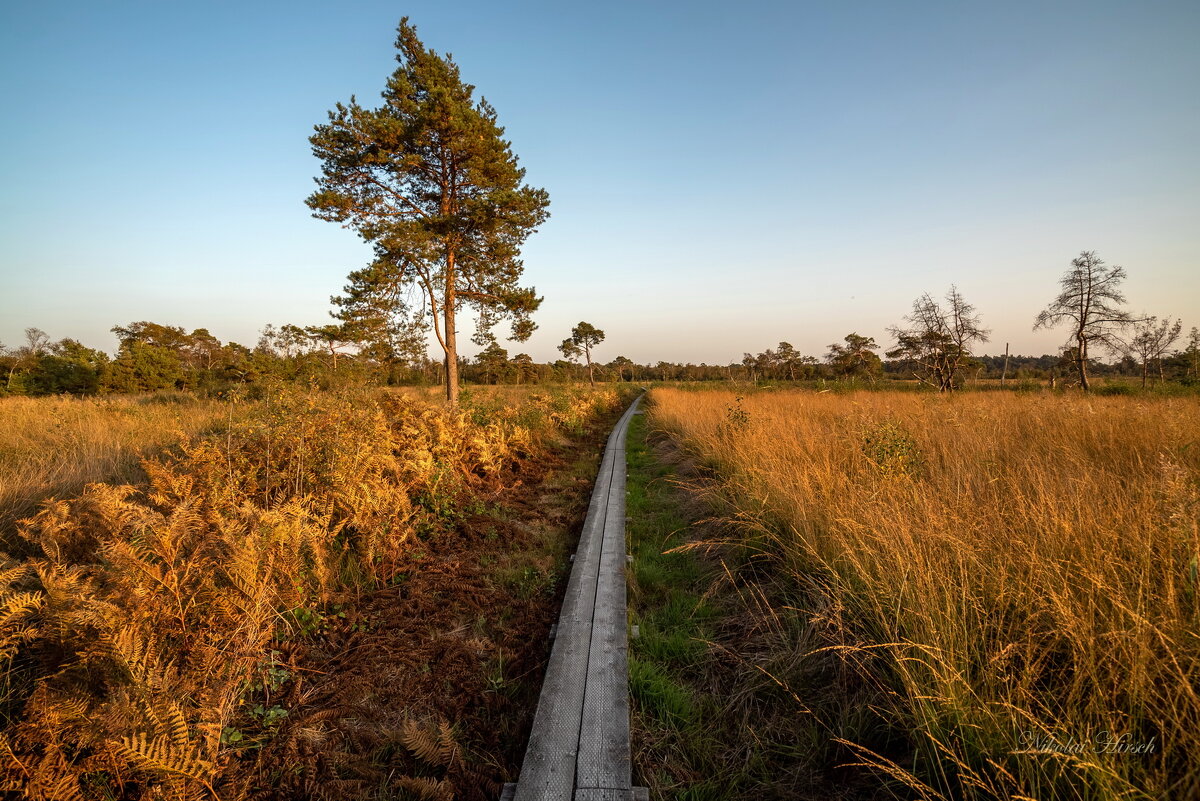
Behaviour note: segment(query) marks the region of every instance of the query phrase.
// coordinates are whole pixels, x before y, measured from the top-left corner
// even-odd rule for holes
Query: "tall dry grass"
[[[220,402],[201,400],[178,393],[152,396],[99,398],[52,397],[0,399],[0,535],[10,533],[15,521],[32,514],[43,499],[53,496],[64,497],[78,494],[86,484],[99,481],[129,483],[144,479],[139,460],[169,444],[194,435],[218,422],[227,411]]]
[[[825,736],[921,798],[1188,798],[1200,793],[1200,603],[1197,590],[1200,543],[1200,406],[1194,400],[999,394],[952,397],[891,393],[824,394],[784,392],[737,397],[729,392],[652,391],[653,423],[681,440],[713,472],[716,497],[737,535],[735,546],[751,551],[791,588],[795,608],[762,608],[780,632],[773,654],[755,654],[761,668],[801,677],[812,663],[834,659],[849,674],[854,703],[829,702],[830,687],[793,689],[796,704],[816,716]]]

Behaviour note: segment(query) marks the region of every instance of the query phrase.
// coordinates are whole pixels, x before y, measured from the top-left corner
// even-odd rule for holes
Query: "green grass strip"
[[[711,581],[711,568],[694,552],[666,553],[686,541],[691,522],[680,513],[679,491],[672,483],[674,468],[655,459],[646,441],[647,425],[644,415],[636,415],[631,422],[627,444],[630,540],[634,559],[628,580],[632,622],[640,627],[640,637],[631,641],[629,661],[635,760],[635,781],[651,788],[652,798],[709,801],[744,797],[741,792],[754,784],[747,767],[726,764],[724,737],[732,735],[718,700],[707,690],[708,642],[714,638],[712,628],[721,611],[703,596]]]

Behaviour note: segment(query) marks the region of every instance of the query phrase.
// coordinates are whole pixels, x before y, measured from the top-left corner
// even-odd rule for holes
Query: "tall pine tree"
[[[518,255],[524,240],[548,217],[548,193],[523,183],[524,175],[492,107],[483,99],[473,101],[473,86],[463,83],[454,60],[425,47],[405,17],[399,25],[396,43],[399,66],[389,80],[379,109],[365,109],[352,97],[348,105],[338,104],[326,124],[318,125],[310,141],[323,166],[317,189],[306,201],[316,216],[356,230],[376,250],[372,269],[351,274],[348,294],[397,297],[394,288],[416,289],[422,301],[417,313],[430,320],[445,357],[447,398],[454,405],[458,398],[457,314],[466,307],[476,311],[481,328],[489,329],[504,317],[512,321],[512,340],[525,341],[536,327],[530,318],[541,302],[534,289],[518,286],[524,265]],[[393,312],[406,317],[407,307],[398,300]]]

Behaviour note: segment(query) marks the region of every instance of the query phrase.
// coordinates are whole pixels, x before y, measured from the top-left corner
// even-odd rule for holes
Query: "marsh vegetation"
[[[1198,574],[1200,491],[1200,408],[1191,398],[1107,397],[1049,393],[968,393],[952,398],[925,393],[701,392],[653,390],[650,426],[692,470],[686,482],[707,525],[667,544],[706,560],[710,592],[684,620],[704,622],[699,658],[671,674],[684,692],[705,696],[739,722],[759,761],[786,758],[793,768],[790,790],[854,786],[865,769],[897,796],[927,798],[1183,798],[1200,788],[1200,703],[1195,690],[1200,667]],[[725,597],[723,616],[713,623],[711,604]],[[685,738],[674,740],[677,755],[693,748]]]

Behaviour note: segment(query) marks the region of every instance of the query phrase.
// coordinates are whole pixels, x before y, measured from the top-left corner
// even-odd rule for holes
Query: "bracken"
[[[305,633],[327,603],[349,589],[379,587],[393,580],[406,549],[431,532],[452,529],[456,511],[537,450],[539,439],[620,401],[616,391],[559,394],[531,416],[512,403],[483,423],[472,422],[470,407],[457,412],[388,392],[283,393],[230,416],[227,431],[182,441],[169,455],[144,462],[147,486],[91,484],[76,499],[46,501],[43,510],[21,524],[20,534],[36,556],[22,561],[9,558],[0,570],[0,664],[5,676],[0,742],[0,789],[34,799],[137,798],[242,798],[247,782],[226,773],[237,738],[232,723],[247,717],[247,699],[261,698],[259,724],[266,730],[287,713],[267,700],[283,669],[275,662],[282,640]],[[410,791],[432,798],[445,796],[447,787],[412,777]],[[454,760],[449,724],[438,729],[436,758]],[[430,743],[413,727],[407,741]],[[538,431],[513,420],[537,422]]]

